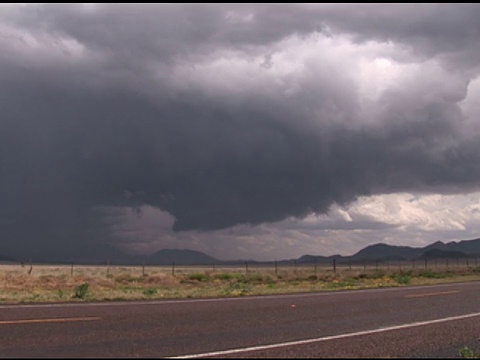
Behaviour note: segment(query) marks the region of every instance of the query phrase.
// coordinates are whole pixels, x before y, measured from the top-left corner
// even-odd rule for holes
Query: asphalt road
[[[460,348],[467,346],[480,353],[480,282],[422,287],[413,287],[291,295],[223,299],[181,300],[141,302],[87,303],[30,305],[0,305],[0,357],[65,357],[70,358],[105,357],[216,357],[220,358],[235,357],[307,358],[312,357],[456,357]]]

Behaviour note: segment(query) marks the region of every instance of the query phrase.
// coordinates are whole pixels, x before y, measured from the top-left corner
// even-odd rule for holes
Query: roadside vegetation
[[[459,351],[459,356],[462,358],[480,358],[480,353],[477,352],[470,348],[465,346],[466,347],[462,347]]]
[[[173,268],[166,266],[98,266],[34,265],[24,266],[16,265],[0,265],[0,303],[27,303],[50,302],[141,300],[191,298],[226,297],[346,290],[406,286],[427,285],[453,282],[480,281],[480,266],[421,269],[390,269],[340,268],[334,269],[308,266],[273,268],[249,268],[181,267]]]

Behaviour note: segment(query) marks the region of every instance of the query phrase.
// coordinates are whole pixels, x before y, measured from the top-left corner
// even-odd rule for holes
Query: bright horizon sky
[[[82,256],[86,258],[107,256],[109,245],[133,253],[150,254],[161,249],[195,249],[221,259],[273,260],[309,255],[350,255],[374,243],[422,247],[436,241],[456,241],[480,238],[480,5],[474,4],[289,4],[27,4],[0,6],[0,223],[2,255],[37,258]]]

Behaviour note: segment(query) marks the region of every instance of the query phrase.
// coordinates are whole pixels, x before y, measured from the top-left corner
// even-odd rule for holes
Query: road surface
[[[103,357],[153,357],[157,358],[178,357],[210,357],[225,358],[268,357],[272,358],[345,357],[456,357],[460,348],[466,346],[480,352],[480,282],[418,287],[408,287],[275,296],[130,302],[81,303],[29,305],[0,305],[0,357]]]

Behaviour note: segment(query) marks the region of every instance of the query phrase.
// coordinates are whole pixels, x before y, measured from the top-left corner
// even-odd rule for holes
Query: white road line
[[[318,338],[294,341],[274,344],[249,347],[204,353],[186,355],[171,357],[166,357],[170,359],[195,358],[214,356],[220,356],[251,351],[265,350],[283,347],[301,345],[332,340],[372,334],[421,326],[445,322],[465,319],[480,316],[480,313],[469,314],[439,319],[412,323],[376,329],[330,336]]]
[[[454,290],[452,291],[436,292],[430,293],[412,294],[403,296],[406,298],[417,298],[435,296],[451,294],[460,292],[458,290]]]
[[[90,321],[101,320],[101,317],[77,317],[75,318],[54,318],[32,319],[28,319],[8,320],[4,320],[0,321],[0,325],[24,324],[39,323],[60,323],[69,322]]]

